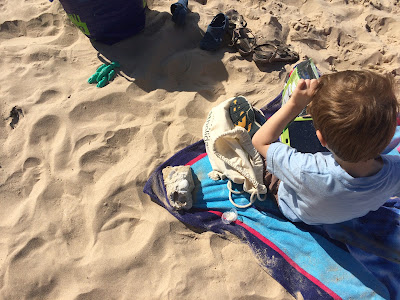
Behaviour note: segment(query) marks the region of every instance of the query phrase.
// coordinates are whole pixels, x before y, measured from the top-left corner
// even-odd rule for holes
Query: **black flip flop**
[[[256,46],[256,39],[250,29],[246,28],[237,28],[233,30],[232,39],[231,45],[236,47],[238,51],[242,56],[246,56],[250,55],[253,51],[255,46]]]
[[[252,53],[254,46],[256,46],[256,39],[251,30],[247,28],[247,23],[242,15],[240,15],[236,10],[232,9],[228,11],[227,10],[226,15],[229,21],[228,34],[230,35],[231,41],[228,46],[235,47],[242,56],[246,56]]]
[[[300,59],[298,53],[289,48],[287,45],[276,44],[271,42],[267,42],[260,45],[255,46],[253,50],[253,60],[257,63],[263,64],[277,62],[294,62]]]

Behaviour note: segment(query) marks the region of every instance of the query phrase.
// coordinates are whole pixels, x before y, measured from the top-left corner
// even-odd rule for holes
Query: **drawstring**
[[[232,197],[232,193],[237,194],[241,194],[245,191],[236,191],[232,189],[232,182],[229,180],[228,179],[227,186],[227,187],[229,191],[229,199],[231,203],[235,206],[239,208],[245,208],[249,207],[254,203],[256,199],[255,198],[257,195],[257,199],[260,201],[265,201],[267,197],[266,193],[265,195],[264,193],[263,198],[257,190],[256,190],[252,192],[250,197],[250,201],[248,204],[242,205],[237,204],[233,201]]]

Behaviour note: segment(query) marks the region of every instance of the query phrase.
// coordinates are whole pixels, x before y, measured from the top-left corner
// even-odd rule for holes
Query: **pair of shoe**
[[[266,120],[262,112],[256,109],[253,109],[252,105],[248,102],[246,98],[242,96],[236,96],[231,102],[229,108],[229,114],[232,121],[234,125],[242,127],[247,130],[251,138],[265,122]]]
[[[200,44],[200,48],[211,51],[217,50],[221,45],[224,35],[228,34],[232,40],[229,46],[235,46],[240,53],[244,56],[251,52],[253,47],[255,44],[255,40],[254,36],[251,36],[251,31],[246,28],[247,24],[242,15],[240,15],[236,10],[232,9],[225,14],[221,13],[216,15],[208,27],[205,35]]]
[[[237,45],[239,52],[245,52],[246,48],[245,44],[240,37],[244,35],[246,31],[245,28],[247,24],[243,17],[235,10],[231,9],[226,14],[220,13],[215,16],[209,25],[205,34],[203,38],[200,43],[200,48],[204,50],[213,51],[217,50],[221,45],[225,34],[229,34],[231,37],[235,36],[235,41],[232,42],[231,45]]]
[[[217,50],[220,46],[222,42],[223,37],[228,27],[228,19],[223,13],[219,13],[214,17],[212,21],[208,27],[207,31],[204,36],[200,43],[200,48],[204,50],[213,51]],[[184,26],[186,17],[188,10],[188,0],[177,0],[179,1],[171,5],[172,20],[179,26]]]
[[[257,44],[256,38],[252,32],[247,26],[247,22],[245,21],[243,16],[239,14],[236,10],[232,9],[226,13],[229,21],[229,33],[231,37],[231,42],[229,46],[235,47],[242,56],[247,56],[251,54],[253,55],[253,60],[257,63],[263,64],[277,62],[296,62],[300,56],[286,45],[274,42],[268,42],[258,45]]]
[[[252,34],[250,30],[246,28],[247,24],[242,15],[240,15],[236,10],[232,9],[225,14],[221,13],[216,16],[212,21],[208,27],[205,36],[201,42],[200,47],[205,50],[210,50],[212,51],[218,49],[222,42],[223,37],[226,33],[230,36],[231,40],[230,46],[235,46],[241,55],[245,56],[249,54],[252,50],[255,44],[255,38]]]
[[[245,35],[245,28],[247,24],[243,17],[235,10],[231,9],[226,14],[220,13],[215,16],[208,27],[203,39],[200,44],[200,48],[204,50],[214,51],[218,49],[222,42],[224,35],[227,34],[232,38],[232,42],[229,46],[237,45],[239,51],[245,51],[246,46],[241,42],[242,40],[239,36],[239,31],[241,36]]]
[[[215,16],[210,24],[207,29],[207,31],[204,36],[200,43],[200,48],[209,51],[213,51],[217,50],[220,46],[222,42],[223,37],[227,30],[229,21],[227,17],[222,13],[220,13]],[[183,26],[185,23],[186,17],[188,10],[188,0],[178,0],[178,2],[172,4],[170,8],[172,15],[172,20],[179,26]]]

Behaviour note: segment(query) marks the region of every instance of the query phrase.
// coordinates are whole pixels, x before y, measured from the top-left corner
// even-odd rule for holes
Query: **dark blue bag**
[[[59,0],[71,21],[87,36],[92,39],[107,44],[112,44],[138,33],[145,28],[145,14],[146,0]]]

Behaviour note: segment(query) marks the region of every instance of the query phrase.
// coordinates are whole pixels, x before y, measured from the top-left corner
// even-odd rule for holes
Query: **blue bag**
[[[59,0],[71,21],[75,25],[88,37],[94,40],[107,44],[112,44],[138,33],[145,28],[145,14],[146,0],[115,0],[111,1],[107,0]]]

